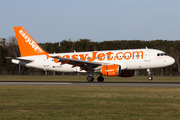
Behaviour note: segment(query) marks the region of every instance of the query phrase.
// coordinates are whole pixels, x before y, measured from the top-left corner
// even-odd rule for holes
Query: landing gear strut
[[[100,75],[97,79],[98,82],[103,82],[104,80],[104,76],[103,78],[101,73]]]
[[[93,82],[94,81],[94,77],[92,76],[88,76],[87,79],[88,82]]]
[[[153,80],[153,76],[152,78],[150,69],[147,69],[148,77],[149,82],[150,81]]]

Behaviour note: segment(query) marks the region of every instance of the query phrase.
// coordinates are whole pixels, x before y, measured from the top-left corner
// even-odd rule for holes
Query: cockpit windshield
[[[167,54],[165,53],[158,53],[157,56],[167,56]]]

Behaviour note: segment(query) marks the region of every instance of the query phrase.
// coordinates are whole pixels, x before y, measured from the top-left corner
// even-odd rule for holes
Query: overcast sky
[[[16,26],[23,26],[30,35],[34,38],[36,42],[40,43],[51,42],[59,42],[63,40],[71,39],[73,42],[81,38],[84,39],[84,38],[91,39],[91,41],[95,41],[120,40],[154,40],[158,39],[169,40],[180,40],[180,0],[27,0],[0,0],[0,38],[7,38],[10,36],[15,35],[13,27]]]

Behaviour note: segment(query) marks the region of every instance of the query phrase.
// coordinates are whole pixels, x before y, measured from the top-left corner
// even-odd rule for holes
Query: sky
[[[23,26],[28,33],[33,37],[36,42],[41,43],[51,42],[52,43],[70,39],[73,41],[77,41],[79,39],[89,39],[98,42],[114,40],[154,40],[158,39],[167,40],[180,40],[180,0],[27,0],[0,0],[0,38],[7,38],[15,35],[13,27],[18,26]]]

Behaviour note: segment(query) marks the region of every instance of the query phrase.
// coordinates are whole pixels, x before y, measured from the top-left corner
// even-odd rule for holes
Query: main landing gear
[[[90,76],[87,77],[87,81],[89,82],[93,82],[94,81],[94,77],[90,75]],[[103,82],[104,81],[104,77],[102,77],[102,73],[97,79],[98,82]]]
[[[90,75],[90,76],[87,77],[87,81],[89,82],[93,82],[94,81],[94,77]]]
[[[103,78],[101,73],[100,75],[97,79],[98,82],[103,82],[104,80],[104,76]]]
[[[152,78],[150,69],[147,69],[148,77],[149,82],[150,81],[153,80],[153,76]]]

